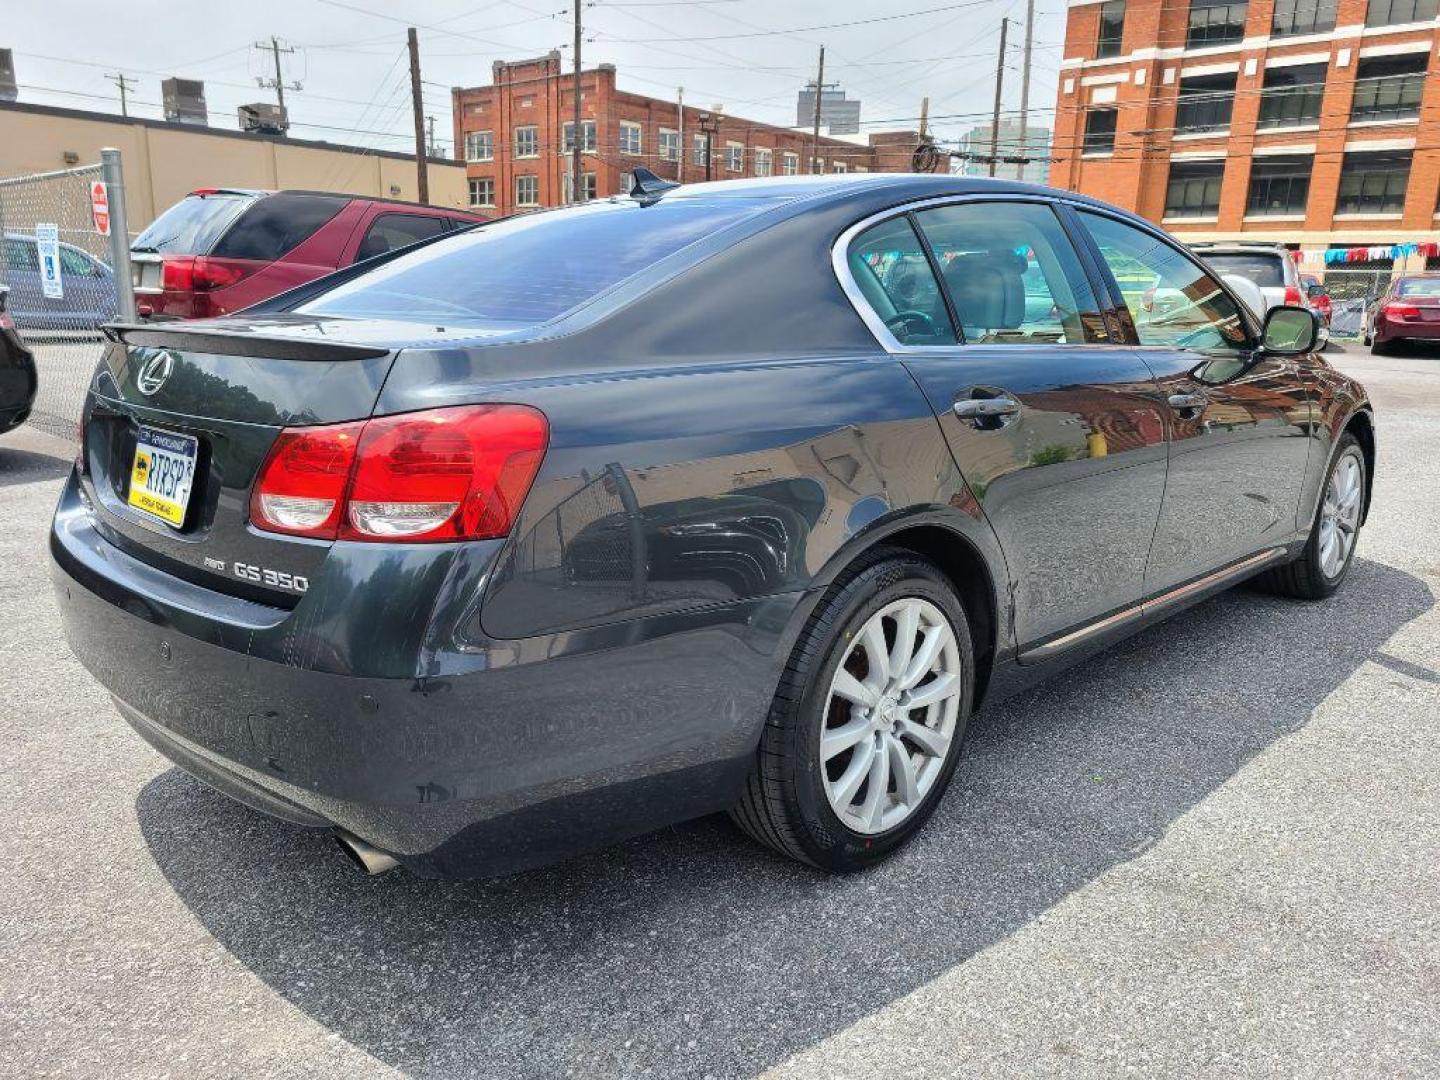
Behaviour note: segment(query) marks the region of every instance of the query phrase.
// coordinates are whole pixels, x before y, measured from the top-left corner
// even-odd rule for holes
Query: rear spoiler
[[[168,324],[139,324],[111,323],[100,328],[105,337],[112,342],[135,346],[165,348],[220,354],[311,361],[338,361],[372,359],[389,355],[391,349],[272,334],[216,329],[189,329],[184,323]]]

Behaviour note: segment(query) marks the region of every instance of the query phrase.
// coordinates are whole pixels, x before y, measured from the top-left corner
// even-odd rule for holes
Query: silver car
[[[1308,306],[1298,267],[1289,251],[1283,245],[1255,243],[1197,243],[1188,246],[1213,270],[1222,276],[1248,279],[1261,289],[1268,310],[1283,305]]]

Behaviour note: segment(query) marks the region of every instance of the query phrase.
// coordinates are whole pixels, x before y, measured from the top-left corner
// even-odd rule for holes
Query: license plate
[[[193,437],[143,426],[138,429],[128,496],[128,504],[177,528],[183,525],[190,495],[197,457],[198,441]]]

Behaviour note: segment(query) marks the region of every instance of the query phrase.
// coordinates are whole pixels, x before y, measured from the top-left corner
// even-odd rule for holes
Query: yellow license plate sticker
[[[139,427],[137,434],[128,495],[128,504],[177,528],[183,525],[189,501],[197,457],[198,443],[194,437],[147,427]]]

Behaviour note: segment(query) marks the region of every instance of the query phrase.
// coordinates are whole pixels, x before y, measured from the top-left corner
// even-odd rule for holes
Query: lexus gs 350
[[[1314,313],[1281,305],[1261,321],[1184,248],[1147,222],[1082,196],[1013,183],[951,176],[793,177],[675,187],[642,173],[632,196],[500,220],[328,276],[231,318],[169,326],[114,326],[84,407],[82,455],[61,496],[50,539],[57,592],[73,648],[143,739],[218,791],[296,825],[329,829],[364,867],[449,876],[508,872],[720,809],[763,844],[827,870],[853,870],[883,859],[922,826],[945,792],[972,712],[1249,577],[1286,596],[1318,601],[1344,584],[1368,508],[1375,461],[1374,421],[1365,391],[1317,355]]]

